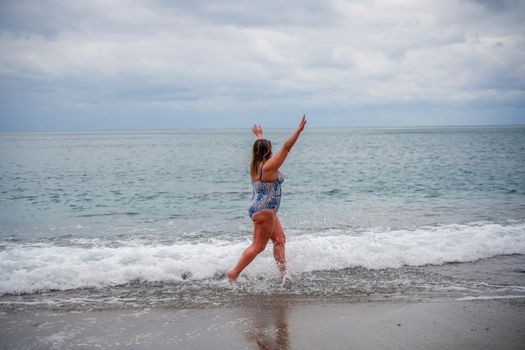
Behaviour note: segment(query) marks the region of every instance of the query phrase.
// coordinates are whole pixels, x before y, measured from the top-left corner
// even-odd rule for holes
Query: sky
[[[122,0],[52,1],[0,0],[0,131],[70,131],[204,128],[245,128],[255,122],[267,127],[294,127],[303,113],[307,114],[309,127],[362,127],[513,124],[525,124],[525,1],[454,0],[302,1],[214,1]]]

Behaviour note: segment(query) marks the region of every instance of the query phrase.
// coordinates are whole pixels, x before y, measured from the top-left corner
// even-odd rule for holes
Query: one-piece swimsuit
[[[250,218],[255,212],[266,209],[274,209],[277,211],[279,207],[281,198],[281,185],[284,181],[284,176],[279,170],[277,180],[270,182],[266,182],[262,180],[262,175],[263,165],[261,165],[259,179],[252,181],[253,193],[251,202],[248,211]]]

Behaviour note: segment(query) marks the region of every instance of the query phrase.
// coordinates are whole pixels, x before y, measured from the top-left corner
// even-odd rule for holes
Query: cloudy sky
[[[458,0],[324,1],[150,1],[124,0],[48,1],[0,0],[0,130],[109,130],[246,127],[256,121],[268,127],[287,127],[295,125],[302,113],[309,115],[310,127],[494,124],[525,124],[525,1]]]

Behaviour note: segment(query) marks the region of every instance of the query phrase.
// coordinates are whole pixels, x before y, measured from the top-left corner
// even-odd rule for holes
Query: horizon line
[[[245,130],[250,128],[250,126],[245,127],[205,127],[207,128],[193,127],[165,128],[161,129],[110,129],[62,130],[0,130],[0,134],[12,134],[35,133],[119,133],[148,132],[167,132],[184,131],[227,130]],[[485,127],[525,127],[525,123],[516,124],[515,122],[511,124],[447,124],[425,125],[396,125],[374,126],[317,126],[307,128],[309,129],[404,129],[427,128],[453,128],[470,127],[474,128]],[[294,129],[294,127],[266,127],[265,130],[271,130]]]

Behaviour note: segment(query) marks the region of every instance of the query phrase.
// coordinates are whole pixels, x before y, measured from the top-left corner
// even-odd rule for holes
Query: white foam
[[[56,246],[49,244],[30,245],[26,244],[10,245],[0,253],[0,293],[28,293],[52,289],[67,289],[89,287],[100,287],[123,284],[134,280],[145,281],[183,281],[183,278],[202,279],[213,277],[217,272],[225,272],[234,265],[244,248],[249,244],[249,240],[242,242],[217,241],[204,243],[163,245],[139,244],[132,242],[128,245],[113,247],[94,245],[83,247]],[[417,266],[450,262],[467,262],[504,254],[525,254],[525,223],[506,225],[486,223],[475,223],[467,225],[448,225],[433,227],[423,227],[413,230],[370,231],[355,235],[337,231],[289,236],[286,248],[289,269],[295,273],[309,272],[319,270],[334,270],[358,266],[371,269],[386,268],[395,268],[405,265]],[[245,271],[247,275],[266,273],[274,267],[270,246]]]
[[[454,225],[448,225],[433,227],[423,227],[413,230],[395,230],[383,232],[367,232],[359,236],[346,236],[342,235],[328,236],[304,235],[289,249],[294,261],[305,271],[333,269],[359,266],[372,269],[387,268],[396,268],[405,265],[413,266],[432,265],[437,265],[449,262],[469,262],[504,254],[525,254],[525,224],[508,225],[486,224]]]

